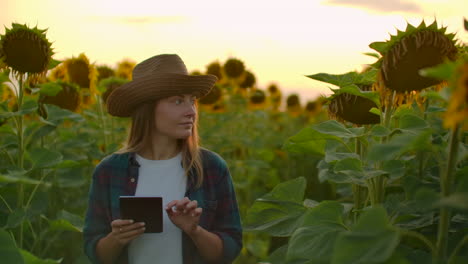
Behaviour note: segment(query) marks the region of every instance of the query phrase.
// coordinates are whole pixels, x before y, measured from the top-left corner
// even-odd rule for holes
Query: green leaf
[[[456,63],[451,61],[447,61],[447,62],[440,64],[436,66],[419,70],[419,74],[424,77],[428,77],[440,80],[450,80],[454,73],[456,68]]]
[[[369,263],[380,263],[389,259],[392,255],[399,242],[399,235],[396,229],[390,225],[384,208],[380,207],[374,207],[363,213],[356,225],[351,231],[341,233],[338,237],[336,241],[332,258],[332,264],[346,264]]]
[[[50,61],[48,67],[49,71],[50,70],[54,68],[62,62],[54,59],[53,59],[51,60]]]
[[[381,116],[381,112],[378,108],[372,107],[370,111],[369,109],[369,112],[375,114],[379,116]]]
[[[21,110],[20,111],[12,112],[0,112],[0,118],[10,118],[16,116],[20,116],[32,113],[36,111],[37,109],[37,104],[35,101],[31,100],[27,100],[23,105]]]
[[[423,151],[427,150],[431,148],[431,132],[428,130],[413,134],[411,133],[406,133],[400,134],[393,136],[391,140],[387,143],[379,144],[372,145],[369,149],[367,156],[367,161],[372,162],[383,161],[395,159],[400,155],[408,151]]]
[[[344,208],[341,204],[335,201],[324,201],[315,207],[308,210],[304,217],[303,227],[297,229],[293,234],[290,240],[287,255],[287,260],[304,259],[313,263],[327,263],[331,261],[335,241],[338,235],[346,230],[345,226],[343,225],[342,216]]]
[[[277,249],[268,257],[266,261],[269,263],[274,264],[285,264],[286,262],[286,256],[288,248],[288,244],[282,246]]]
[[[447,197],[442,198],[436,205],[440,207],[448,207],[454,209],[462,210],[467,211],[468,209],[468,193],[462,193],[456,192]]]
[[[7,223],[5,227],[5,228],[9,229],[14,228],[22,224],[26,219],[26,212],[24,208],[18,208],[16,209],[8,215]]]
[[[281,183],[274,187],[272,191],[261,198],[266,199],[271,199],[284,201],[288,201],[298,203],[302,203],[305,194],[306,180],[304,177],[298,177],[298,178]]]
[[[24,262],[23,258],[13,239],[7,231],[3,229],[0,229],[0,255],[3,263],[8,263],[23,264]]]
[[[362,54],[373,57],[379,59],[381,57],[378,53],[372,52],[367,52]]]
[[[347,128],[342,124],[334,120],[330,120],[318,124],[313,126],[314,129],[319,132],[324,134],[331,135],[341,138],[352,138],[361,136],[363,133],[363,129],[361,129],[353,131],[352,130]]]
[[[423,130],[429,127],[428,123],[426,121],[416,115],[408,114],[400,117],[399,128],[406,131],[411,132],[415,132]]]
[[[390,135],[391,131],[387,128],[381,125],[374,125],[371,130],[370,133],[371,136],[384,137]]]
[[[468,19],[467,21],[464,17],[464,28],[467,32],[468,30]]]
[[[345,153],[331,152],[327,152],[325,156],[325,162],[330,163],[334,161],[343,160],[341,159],[350,158],[359,159],[359,155],[358,155],[355,153]]]
[[[295,135],[289,138],[284,144],[283,148],[288,151],[292,153],[300,153],[320,155],[325,155],[325,150],[326,144],[328,140],[332,140],[342,142],[342,140],[335,136],[321,133],[311,127],[306,127],[308,128],[303,129]]]
[[[61,153],[42,148],[35,148],[28,152],[33,164],[33,168],[48,168],[53,167],[58,164],[62,162],[62,158],[63,158]]]
[[[23,257],[24,261],[25,264],[57,264],[62,262],[62,259],[56,260],[46,259],[44,260],[39,258],[35,256],[31,253],[25,250],[20,250]]]
[[[353,84],[345,86],[344,86],[339,89],[335,90],[333,90],[335,95],[346,93],[362,97],[368,99],[373,102],[378,106],[380,106],[380,97],[378,93],[377,92],[369,91],[361,91],[358,86],[357,86]]]
[[[31,171],[21,170],[15,170],[13,171],[9,171],[8,174],[2,175],[0,175],[0,184],[1,182],[8,183],[16,183],[27,184],[36,185],[42,183],[38,180],[34,179],[24,176],[30,172]]]
[[[406,171],[406,169],[404,161],[400,160],[389,160],[384,162],[383,161],[382,170],[387,172],[389,177],[390,181],[396,180],[404,176]]]
[[[290,236],[292,233],[302,222],[303,215],[306,209],[302,204],[306,183],[305,178],[301,177],[277,185],[271,192],[256,200],[250,209],[248,210],[245,225],[245,229],[249,231],[262,231],[274,236]]]
[[[388,48],[388,46],[387,42],[374,42],[370,44],[369,47],[375,50],[382,55],[384,55],[386,52]]]
[[[51,229],[56,230],[71,231],[78,232],[82,232],[84,223],[83,219],[79,216],[68,212],[63,210],[59,212],[59,213],[56,220],[53,220],[49,222],[50,226]]]
[[[54,96],[58,94],[62,89],[62,86],[57,83],[53,82],[47,82],[49,83],[45,83],[40,86],[40,90],[39,92],[43,95],[50,96]]]

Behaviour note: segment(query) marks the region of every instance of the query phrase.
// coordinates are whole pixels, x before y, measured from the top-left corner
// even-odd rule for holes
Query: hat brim
[[[151,75],[144,78],[133,80],[115,89],[109,96],[107,100],[107,109],[109,114],[120,117],[130,117],[137,106],[145,102],[152,101],[166,97],[184,94],[192,94],[200,98],[208,94],[213,87],[217,80],[217,77],[213,75],[188,75],[172,73],[166,73],[159,75]]]

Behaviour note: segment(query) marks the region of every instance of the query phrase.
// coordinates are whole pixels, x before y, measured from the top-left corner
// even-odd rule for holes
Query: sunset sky
[[[430,24],[435,18],[462,41],[468,42],[468,34],[463,29],[463,16],[468,17],[468,5],[466,0],[427,0],[423,1],[369,0],[290,0],[284,1],[266,0],[235,0],[231,1],[213,0],[182,1],[138,0],[125,1],[113,0],[0,0],[0,24],[9,28],[13,22],[49,29],[47,35],[56,52],[54,58],[59,60],[78,55],[83,52],[95,63],[113,66],[122,59],[129,58],[137,62],[160,53],[176,53],[180,55],[190,71],[197,70],[203,71],[210,62],[218,60],[223,64],[230,56],[243,60],[248,70],[256,74],[258,86],[265,89],[269,83],[276,82],[285,94],[299,93],[303,102],[314,98],[320,94],[330,94],[328,86],[303,76],[320,72],[341,73],[360,69],[366,64],[373,63],[376,59],[362,54],[373,51],[367,46],[372,42],[386,40],[399,29],[404,29],[407,21],[416,26],[423,19]],[[4,28],[0,27],[0,33],[4,34]]]

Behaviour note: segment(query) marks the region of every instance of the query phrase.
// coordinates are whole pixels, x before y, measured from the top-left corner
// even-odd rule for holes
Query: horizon
[[[309,1],[304,0],[280,1],[250,1],[225,2],[206,0],[192,2],[160,4],[156,1],[134,0],[130,6],[124,1],[103,0],[95,3],[91,0],[84,0],[79,2],[54,0],[45,0],[40,2],[24,0],[7,0],[0,5],[0,23],[9,29],[13,22],[43,29],[48,28],[47,36],[55,52],[54,59],[61,60],[85,53],[92,63],[114,67],[120,61],[126,58],[138,62],[157,54],[176,53],[183,59],[189,71],[205,71],[208,64],[214,61],[224,62],[230,57],[239,58],[256,77],[258,88],[265,89],[269,83],[276,83],[285,96],[295,92],[300,95],[301,103],[314,99],[321,94],[330,94],[329,85],[310,79],[304,76],[321,72],[336,74],[360,70],[367,64],[372,64],[376,59],[362,53],[373,52],[368,46],[371,42],[388,40],[390,34],[395,34],[397,29],[404,30],[407,22],[417,26],[423,20],[427,23],[432,23],[436,17],[439,26],[447,26],[447,33],[455,33],[459,41],[468,42],[468,35],[463,29],[463,0],[394,1],[344,0]],[[4,27],[0,33],[4,34]]]

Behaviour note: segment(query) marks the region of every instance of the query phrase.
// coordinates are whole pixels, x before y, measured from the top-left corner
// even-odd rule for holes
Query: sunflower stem
[[[458,252],[467,242],[468,244],[468,235],[465,235],[462,240],[458,243],[456,247],[452,253],[448,261],[448,264],[452,264],[455,263],[455,259]]]
[[[448,197],[450,195],[453,183],[453,174],[454,168],[455,170],[458,148],[458,139],[459,125],[456,125],[454,129],[452,129],[450,137],[449,153],[446,171],[441,175],[441,179],[440,183],[442,192],[442,198]],[[438,229],[437,244],[437,254],[436,254],[438,262],[442,262],[445,260],[447,252],[448,235],[448,231],[450,223],[451,213],[448,207],[442,207],[440,210],[440,216]]]
[[[21,114],[17,116],[17,123],[16,121],[17,126],[18,146],[18,160],[17,165],[20,170],[24,169],[24,137],[23,132],[24,118]],[[19,74],[19,84],[17,106],[17,111],[19,112],[22,110],[24,89],[24,74]],[[17,208],[22,208],[24,201],[24,185],[20,182],[19,187],[17,204]],[[19,242],[18,244],[19,248],[22,248],[23,236],[23,223],[21,223],[19,233]]]

